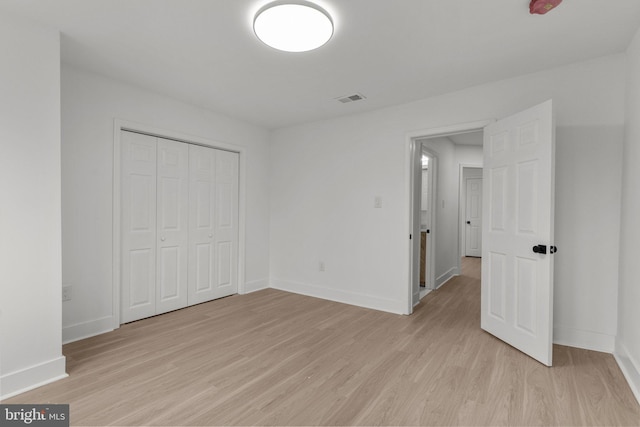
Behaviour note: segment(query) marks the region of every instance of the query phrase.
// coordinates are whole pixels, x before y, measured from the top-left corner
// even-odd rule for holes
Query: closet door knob
[[[210,238],[214,237],[213,236],[211,233],[207,236]]]
[[[165,237],[161,237],[161,241],[165,241]]]

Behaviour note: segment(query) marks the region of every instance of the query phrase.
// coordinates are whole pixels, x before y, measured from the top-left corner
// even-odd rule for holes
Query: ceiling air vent
[[[344,103],[348,103],[362,100],[367,98],[362,95],[358,93],[356,93],[351,95],[342,97],[336,98],[339,102]]]

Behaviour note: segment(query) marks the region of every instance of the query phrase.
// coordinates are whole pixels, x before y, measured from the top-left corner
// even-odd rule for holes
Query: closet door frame
[[[113,208],[112,215],[113,219],[112,242],[112,291],[113,299],[112,304],[113,328],[118,329],[121,324],[121,231],[121,209],[122,161],[121,156],[122,148],[121,131],[129,131],[206,147],[238,153],[239,157],[238,178],[238,225],[237,270],[238,294],[245,294],[245,240],[246,218],[246,149],[240,146],[220,142],[192,136],[173,131],[119,119],[114,119],[113,167],[113,197],[112,202]]]

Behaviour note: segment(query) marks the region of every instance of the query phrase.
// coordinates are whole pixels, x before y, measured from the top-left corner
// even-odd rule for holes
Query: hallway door
[[[466,181],[466,191],[465,216],[466,220],[465,227],[465,256],[480,257],[482,246],[482,178],[468,178]]]

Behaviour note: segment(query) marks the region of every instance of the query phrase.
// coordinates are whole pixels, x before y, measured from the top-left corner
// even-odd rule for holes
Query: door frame
[[[120,296],[121,286],[120,276],[121,272],[121,140],[121,131],[131,131],[185,143],[239,153],[239,167],[238,230],[238,263],[237,267],[238,287],[238,294],[246,293],[245,285],[246,217],[246,149],[240,146],[216,141],[135,122],[119,119],[114,119],[113,156],[112,243],[112,327],[117,330],[121,324]]]
[[[495,119],[487,119],[478,121],[462,123],[439,127],[428,128],[407,133],[405,137],[406,142],[405,157],[405,191],[407,215],[407,219],[406,228],[408,235],[413,236],[420,227],[420,218],[414,215],[415,202],[414,197],[414,192],[415,186],[422,184],[415,182],[415,172],[416,156],[421,156],[421,144],[420,140],[459,133],[466,133],[470,132],[483,131],[486,126],[496,121]],[[414,247],[412,238],[407,240],[407,258],[406,269],[407,273],[406,282],[406,314],[412,314],[414,306],[414,267],[413,263],[414,257]],[[437,247],[434,240],[433,251],[433,255],[435,258]],[[435,266],[431,269],[434,275]],[[434,214],[433,218],[434,220],[438,217]],[[435,233],[431,238],[435,240]],[[419,303],[419,296],[416,304]],[[433,192],[437,193],[437,189]],[[485,196],[483,193],[483,200]]]
[[[459,260],[466,255],[466,182],[464,182],[464,169],[483,169],[483,165],[473,164],[460,164],[459,165],[459,208],[458,212],[459,216]],[[458,267],[458,271],[461,271],[461,266],[459,263]]]

